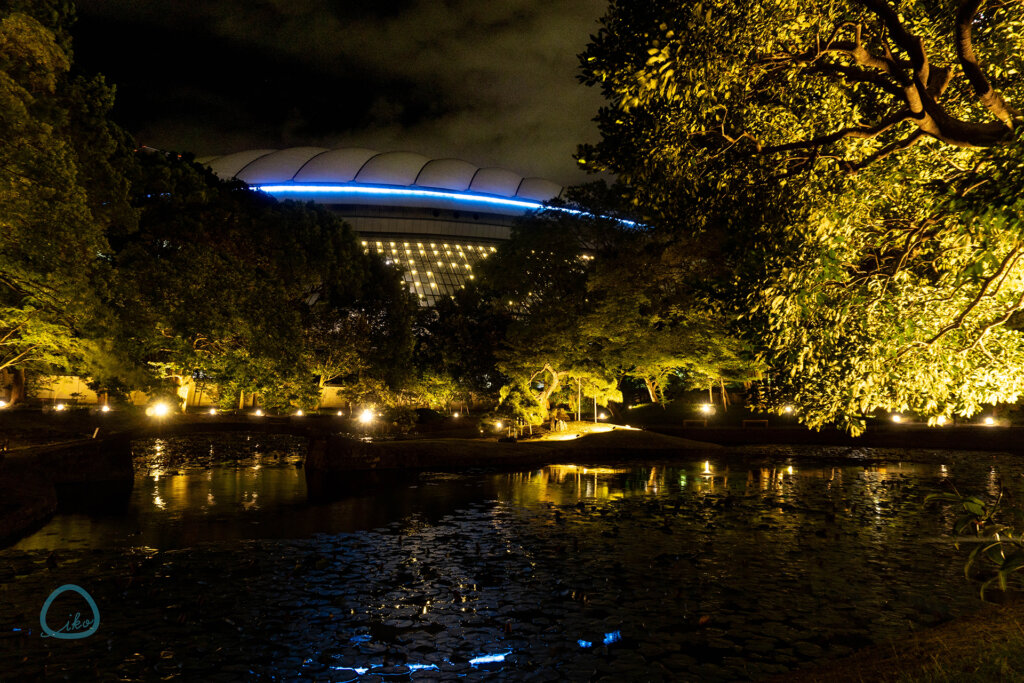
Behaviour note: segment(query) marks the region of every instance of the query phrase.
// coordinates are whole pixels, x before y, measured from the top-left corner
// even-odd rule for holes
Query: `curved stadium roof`
[[[459,159],[433,159],[410,152],[379,152],[364,148],[347,148],[295,147],[279,150],[265,149],[251,150],[197,160],[224,178],[236,178],[273,195],[296,195],[322,203],[443,202],[473,202],[499,213],[519,213],[538,208],[544,202],[560,195],[563,187],[544,178],[529,177],[501,168],[479,167]]]

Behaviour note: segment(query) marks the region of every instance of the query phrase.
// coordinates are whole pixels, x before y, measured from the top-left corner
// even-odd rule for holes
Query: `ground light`
[[[8,405],[7,401],[1,400],[0,401],[0,409],[6,408]]]
[[[783,413],[787,414],[792,414],[794,410],[792,406],[786,405],[783,409]]]
[[[262,417],[264,412],[260,409],[256,409],[253,413],[254,416],[258,417]]]
[[[995,425],[995,421],[994,418],[989,416],[990,417],[985,417],[983,421],[986,426],[991,426]]]
[[[343,415],[343,413],[340,409],[338,412],[337,410],[337,416],[339,416],[339,417]]]
[[[208,414],[212,416],[217,414],[217,410],[214,408],[210,408],[208,412]]]
[[[59,403],[54,406],[54,410],[59,411],[64,411],[66,407],[64,403]]]
[[[903,418],[900,414],[892,414],[891,417],[892,422],[898,424],[902,422]]]
[[[154,417],[161,418],[166,417],[170,411],[170,407],[165,403],[157,403],[152,406],[152,414]]]
[[[359,418],[359,422],[364,424],[368,424],[373,421],[374,415],[372,411],[367,409],[360,414]]]
[[[459,418],[460,416],[461,415],[457,412],[456,412],[452,414],[453,419],[454,418]]]
[[[938,426],[944,426],[947,422],[947,418],[943,415],[941,415],[937,417],[936,422]]]
[[[105,413],[110,412],[111,408],[108,404],[104,404],[101,408],[101,412]]]
[[[700,410],[704,415],[710,414],[713,408],[710,404],[701,404],[700,406]]]
[[[294,415],[298,417],[302,417],[304,414],[304,412],[300,409],[296,411]]]

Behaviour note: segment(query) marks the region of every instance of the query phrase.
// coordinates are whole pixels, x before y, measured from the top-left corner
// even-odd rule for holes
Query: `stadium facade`
[[[197,159],[224,179],[238,179],[277,198],[309,201],[328,207],[352,226],[366,250],[402,267],[409,289],[423,305],[433,305],[439,297],[450,295],[475,277],[474,269],[497,250],[497,245],[509,238],[514,221],[563,193],[561,185],[541,178],[526,177],[507,169],[477,166],[458,159],[433,159],[410,152],[380,152],[363,148],[297,147],[279,150],[259,149]]]

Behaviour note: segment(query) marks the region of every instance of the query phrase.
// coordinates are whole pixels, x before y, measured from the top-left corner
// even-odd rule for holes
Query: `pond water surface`
[[[587,680],[757,680],[830,658],[980,609],[976,586],[963,581],[962,557],[947,537],[955,510],[924,507],[925,494],[950,487],[991,496],[1003,487],[1012,507],[1022,498],[1022,466],[1014,456],[926,451],[760,448],[721,450],[700,459],[621,464],[568,463],[519,472],[424,473],[400,480],[360,483],[330,500],[308,501],[302,459],[305,442],[288,437],[220,436],[138,442],[137,482],[129,498],[97,510],[61,513],[35,534],[0,553],[0,678],[33,678],[42,674],[137,680],[411,680],[430,679]],[[39,612],[52,590],[71,583],[88,591],[103,618],[96,634],[76,641],[40,637]],[[54,601],[54,616],[88,609],[73,592]]]

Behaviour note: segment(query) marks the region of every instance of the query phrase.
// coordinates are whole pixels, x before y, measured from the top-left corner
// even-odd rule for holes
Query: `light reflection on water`
[[[516,473],[430,474],[358,487],[324,502],[308,500],[303,460],[305,441],[290,437],[220,436],[213,439],[154,439],[137,446],[137,481],[123,509],[100,514],[60,513],[45,527],[15,546],[22,549],[146,546],[158,548],[186,547],[205,542],[223,543],[258,538],[308,538],[320,533],[352,532],[377,528],[418,514],[428,523],[472,503],[492,501],[524,507],[573,505],[584,501],[607,503],[638,497],[665,500],[679,505],[696,498],[710,497],[762,507],[766,515],[794,518],[813,510],[815,514],[867,514],[877,522],[913,507],[911,516],[918,516],[922,494],[910,500],[906,492],[920,483],[935,490],[955,474],[962,489],[995,495],[1002,481],[995,465],[965,469],[962,464],[894,462],[861,465],[849,464],[830,465],[788,457],[729,457],[689,462],[674,461],[650,465],[560,464]]]
[[[114,548],[104,556],[118,556],[126,546],[176,547],[214,544],[159,560],[153,573],[174,572],[178,594],[145,599],[160,614],[198,579],[214,582],[208,598],[222,602],[200,609],[205,626],[249,603],[308,629],[283,633],[272,619],[257,639],[261,651],[269,637],[302,649],[303,662],[354,675],[389,675],[381,648],[406,652],[408,669],[495,667],[509,673],[539,658],[581,663],[628,661],[638,648],[684,678],[700,679],[700,665],[804,649],[774,662],[785,669],[879,639],[977,609],[976,590],[962,579],[962,560],[944,537],[957,511],[922,506],[923,495],[951,480],[964,491],[986,493],[1006,483],[1009,501],[1020,501],[1021,465],[1009,458],[958,457],[854,463],[792,457],[783,451],[725,452],[717,458],[623,465],[578,462],[509,473],[426,474],[359,487],[326,503],[307,500],[300,442],[185,443],[167,439],[140,453],[139,483],[118,514],[63,514],[18,548]],[[643,664],[603,671],[613,680],[646,680]],[[230,545],[247,538],[304,539]],[[266,653],[272,667],[285,666],[279,656]],[[113,641],[135,652],[135,639]],[[686,652],[691,665],[681,664],[673,652]],[[198,630],[191,624],[180,631],[183,639]],[[338,646],[338,634],[351,634],[350,643]],[[262,628],[254,617],[247,627]]]

